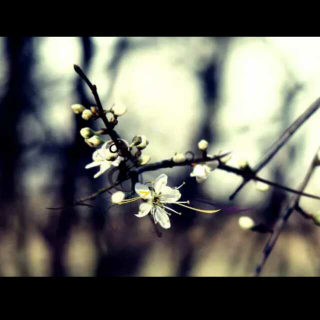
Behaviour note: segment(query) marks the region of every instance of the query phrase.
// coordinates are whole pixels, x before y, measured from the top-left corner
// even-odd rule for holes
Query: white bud
[[[125,105],[117,103],[118,104],[114,104],[110,110],[110,111],[114,113],[114,115],[119,116],[121,116],[127,112],[127,109]]]
[[[83,111],[82,114],[82,118],[85,120],[89,120],[93,115],[93,113],[89,110],[87,109]]]
[[[185,161],[186,159],[185,155],[182,153],[175,153],[175,154],[172,160],[173,160],[173,162],[177,163],[181,163]]]
[[[151,160],[151,156],[147,155],[142,155],[138,160],[138,164],[141,165],[146,165]]]
[[[85,139],[85,142],[91,147],[98,147],[104,143],[106,142],[103,140],[98,136],[95,135],[93,136],[89,139]]]
[[[238,162],[238,167],[241,169],[245,169],[248,165],[248,161],[245,159],[240,159]]]
[[[71,106],[72,109],[75,114],[79,114],[83,112],[85,109],[85,107],[83,105],[79,104],[75,104]]]
[[[91,128],[87,127],[85,128],[84,128],[80,130],[80,134],[84,139],[88,139],[92,137],[94,134],[95,136],[95,133]]]
[[[254,227],[255,225],[255,224],[253,220],[253,219],[247,216],[244,216],[240,217],[238,221],[240,228],[244,230],[248,230]]]
[[[201,150],[205,151],[208,147],[208,142],[205,140],[201,140],[198,144],[198,148]]]
[[[146,137],[147,136],[141,135],[137,137],[140,138],[141,138],[141,142],[138,144],[136,144],[136,147],[141,150],[145,148],[146,148],[146,147],[149,143],[149,142]]]
[[[110,122],[114,122],[115,121],[115,117],[113,113],[109,112],[106,114],[106,116],[108,121]]]
[[[260,192],[264,192],[270,189],[269,185],[260,181],[256,181],[256,186],[257,190],[262,191]]]
[[[125,198],[125,194],[123,192],[119,191],[117,192],[116,192],[112,195],[111,199],[112,203],[117,204],[121,203]]]

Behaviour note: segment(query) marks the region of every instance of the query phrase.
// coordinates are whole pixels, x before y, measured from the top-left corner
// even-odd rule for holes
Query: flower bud
[[[89,139],[85,139],[85,142],[91,147],[98,147],[104,143],[106,142],[99,137],[100,136],[95,135],[93,136]]]
[[[117,116],[121,116],[127,112],[127,109],[125,105],[117,103],[118,104],[114,104],[110,110],[113,114]]]
[[[208,147],[208,142],[205,140],[201,140],[198,144],[198,148],[201,150],[205,151]]]
[[[141,138],[141,142],[138,144],[136,144],[136,147],[141,150],[145,148],[146,148],[146,147],[149,143],[149,142],[146,137],[147,136],[141,135],[139,136],[137,136]]]
[[[270,189],[269,185],[260,181],[256,181],[256,186],[257,190],[262,191],[260,192],[264,192]]]
[[[84,139],[88,139],[95,135],[95,132],[91,129],[92,128],[86,127],[80,130],[80,134]]]
[[[254,220],[251,218],[247,216],[243,216],[241,217],[240,217],[238,221],[240,228],[244,230],[248,230],[254,227],[255,225]]]
[[[93,115],[93,113],[89,110],[87,109],[83,111],[82,114],[82,118],[85,120],[89,120]]]
[[[185,161],[186,159],[185,155],[182,153],[175,153],[174,157],[172,158],[173,162],[177,163],[181,163]]]
[[[109,112],[107,112],[106,115],[108,121],[112,123],[113,122],[115,121],[115,117],[113,113]]]
[[[120,204],[125,198],[125,194],[123,192],[119,191],[117,192],[116,192],[112,195],[111,199],[112,203],[116,204]]]
[[[147,155],[142,155],[138,160],[138,164],[141,165],[146,165],[151,160],[151,156]]]
[[[71,106],[72,109],[75,114],[79,114],[83,112],[85,109],[85,107],[83,105],[79,104],[75,104]]]

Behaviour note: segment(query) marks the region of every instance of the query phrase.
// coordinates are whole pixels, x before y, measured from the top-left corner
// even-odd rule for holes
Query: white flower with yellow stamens
[[[112,166],[119,166],[120,162],[124,160],[124,158],[119,155],[119,153],[110,151],[110,147],[113,143],[112,139],[111,141],[106,142],[102,147],[94,152],[92,158],[93,156],[93,162],[87,165],[85,168],[88,169],[98,166],[100,166],[100,168],[99,172],[94,175],[94,179],[100,176],[105,172]],[[123,141],[126,143],[128,142]]]
[[[119,204],[124,204],[132,202],[140,199],[144,202],[139,206],[139,213],[135,215],[140,218],[146,216],[150,214],[153,216],[155,224],[159,223],[163,229],[167,229],[171,226],[169,217],[170,215],[169,211],[179,214],[181,214],[166,205],[169,204],[175,204],[193,210],[205,213],[214,213],[221,210],[204,210],[193,208],[189,206],[185,205],[191,203],[188,201],[178,201],[181,197],[180,191],[178,190],[183,184],[179,187],[172,188],[167,185],[168,176],[162,173],[149,188],[146,184],[136,183],[135,190],[140,197],[124,200]]]
[[[206,164],[196,164],[194,168],[192,173],[190,175],[191,177],[195,177],[198,183],[201,183],[205,181],[208,177],[211,171],[212,171],[218,167],[219,163],[216,159],[215,161],[211,162],[209,162]]]

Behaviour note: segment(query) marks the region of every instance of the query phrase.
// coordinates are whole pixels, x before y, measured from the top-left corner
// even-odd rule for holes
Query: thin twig
[[[123,181],[118,181],[110,186],[99,189],[98,191],[90,195],[83,198],[81,198],[75,201],[71,206],[75,206],[79,205],[90,206],[90,205],[83,203],[86,201],[95,199],[97,196],[103,193],[107,192],[120,184],[126,180],[121,180]],[[62,207],[58,207],[46,208],[50,210],[56,210],[63,209],[66,207],[64,206],[60,206]]]
[[[266,166],[269,162],[285,144],[289,139],[305,122],[307,120],[319,109],[320,105],[320,97],[315,102],[310,105],[308,109],[295,120],[290,127],[285,130],[285,131],[280,137],[273,145],[260,162],[252,170],[256,175],[262,168]],[[250,179],[248,180],[244,180],[236,190],[229,198],[230,200],[234,199],[239,192],[247,183]]]
[[[260,275],[267,260],[270,255],[283,228],[293,211],[299,211],[299,205],[300,195],[296,194],[298,195],[293,196],[288,206],[285,208],[283,216],[279,219],[274,229],[273,233],[269,239],[264,249],[263,253],[263,257],[261,263],[256,267],[255,272],[255,277]],[[319,164],[318,157],[319,148],[309,168],[305,177],[298,190],[302,192],[306,187],[312,176],[316,168]]]
[[[220,162],[217,168],[218,169],[236,174],[242,177],[246,180],[250,180],[259,181],[282,190],[299,195],[299,196],[303,196],[315,199],[320,200],[320,197],[312,194],[302,192],[279,184],[256,176],[253,172],[247,171],[242,170],[237,168],[226,165]],[[204,160],[201,158],[191,160],[187,160],[181,163],[176,163],[171,159],[161,161],[146,165],[132,170],[138,174],[140,174],[144,172],[153,171],[166,168],[171,168],[179,166],[190,166],[195,163],[202,163]],[[214,161],[219,159],[225,157],[225,154],[214,157],[211,159],[207,159],[206,162]]]
[[[97,105],[97,107],[99,111],[99,116],[102,120],[107,128],[107,132],[112,140],[116,146],[118,150],[121,150],[122,154],[126,157],[133,161],[135,160],[131,153],[128,150],[124,145],[120,143],[121,138],[118,134],[114,129],[114,125],[109,122],[106,116],[102,105],[97,91],[97,86],[92,84],[91,82],[80,67],[76,65],[74,65],[74,69],[78,74],[86,83],[90,89],[93,95]]]

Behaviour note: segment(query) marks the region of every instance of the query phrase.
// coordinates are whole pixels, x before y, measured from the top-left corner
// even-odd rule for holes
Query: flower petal
[[[154,212],[154,218],[157,223],[158,221],[160,225],[165,229],[169,229],[171,225],[170,222],[170,220],[165,210],[160,207],[157,207]]]
[[[115,166],[119,166],[122,160],[123,162],[124,158],[120,156],[118,156],[117,159],[112,162],[112,165]]]
[[[167,183],[168,177],[166,176],[168,175],[162,174],[155,180],[154,187],[155,191],[158,195],[161,191],[162,187],[166,185]]]
[[[142,203],[139,208],[139,213],[134,215],[140,218],[146,216],[151,211],[152,207],[152,205],[148,203]]]
[[[196,180],[199,184],[200,183],[204,182],[207,178],[207,176],[200,176],[202,177],[196,176]]]
[[[219,165],[219,161],[215,160],[216,161],[209,162],[206,164],[211,170],[212,171],[216,169]]]
[[[181,194],[178,190],[167,186],[163,186],[161,190],[160,201],[163,203],[173,203],[177,201],[181,198]]]
[[[96,150],[93,154],[92,159],[93,157],[93,160],[98,162],[100,161],[104,161],[105,159],[102,154],[101,151],[101,149]]]
[[[106,161],[102,163],[100,167],[100,171],[96,174],[95,173],[94,178],[96,178],[100,176],[105,172],[111,167],[111,162],[107,161]]]
[[[135,190],[138,195],[143,199],[147,200],[152,198],[150,189],[145,185],[140,183],[136,183],[135,186]]]
[[[85,169],[89,169],[94,167],[102,165],[101,164],[101,162],[100,162],[94,161],[96,162],[93,162],[85,166]]]

